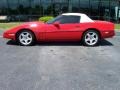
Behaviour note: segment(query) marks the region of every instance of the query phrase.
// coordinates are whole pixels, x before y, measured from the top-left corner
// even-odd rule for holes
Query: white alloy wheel
[[[90,30],[92,31],[87,31],[84,36],[84,41],[85,45],[90,46],[94,46],[98,43],[99,39],[99,34],[95,31],[94,31]]]
[[[21,44],[19,45],[28,46],[29,46],[33,44],[34,40],[34,36],[32,32],[28,31],[24,30],[26,31],[23,31],[19,33],[17,38],[19,43]]]

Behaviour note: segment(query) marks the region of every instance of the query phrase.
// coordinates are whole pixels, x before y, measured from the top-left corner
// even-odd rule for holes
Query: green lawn
[[[115,24],[115,28],[120,31],[120,24]]]
[[[22,23],[16,22],[18,23],[14,22],[16,23],[0,23],[0,30],[6,30],[12,28],[21,24]]]
[[[23,23],[19,22],[14,22],[12,23],[0,23],[0,30],[6,30],[19,25]],[[115,28],[116,30],[120,30],[120,24],[115,24]]]

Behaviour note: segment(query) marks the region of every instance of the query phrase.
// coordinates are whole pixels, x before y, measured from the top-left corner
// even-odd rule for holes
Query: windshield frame
[[[67,24],[80,23],[81,17],[82,16],[72,15],[60,15],[55,18],[45,23],[48,24],[54,24],[55,22],[59,22],[61,24]],[[66,20],[66,21],[65,22],[65,20]]]

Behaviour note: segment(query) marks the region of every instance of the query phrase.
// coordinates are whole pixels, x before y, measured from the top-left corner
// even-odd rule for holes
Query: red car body
[[[100,37],[101,39],[113,37],[115,34],[114,28],[114,24],[110,22],[104,21],[95,21],[93,22],[88,22],[76,23],[60,24],[58,25],[57,23],[49,24],[41,22],[31,22],[25,23],[21,25],[11,29],[5,32],[4,31],[3,37],[6,38],[16,40],[16,34],[20,31],[24,29],[26,29],[32,31],[34,33],[37,40],[38,41],[80,41],[84,32],[90,29],[92,29],[96,30],[100,33]]]

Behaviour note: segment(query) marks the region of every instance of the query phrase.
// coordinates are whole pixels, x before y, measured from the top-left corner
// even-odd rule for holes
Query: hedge
[[[40,17],[39,20],[40,21],[46,22],[54,18],[53,16],[43,16],[45,17]]]

